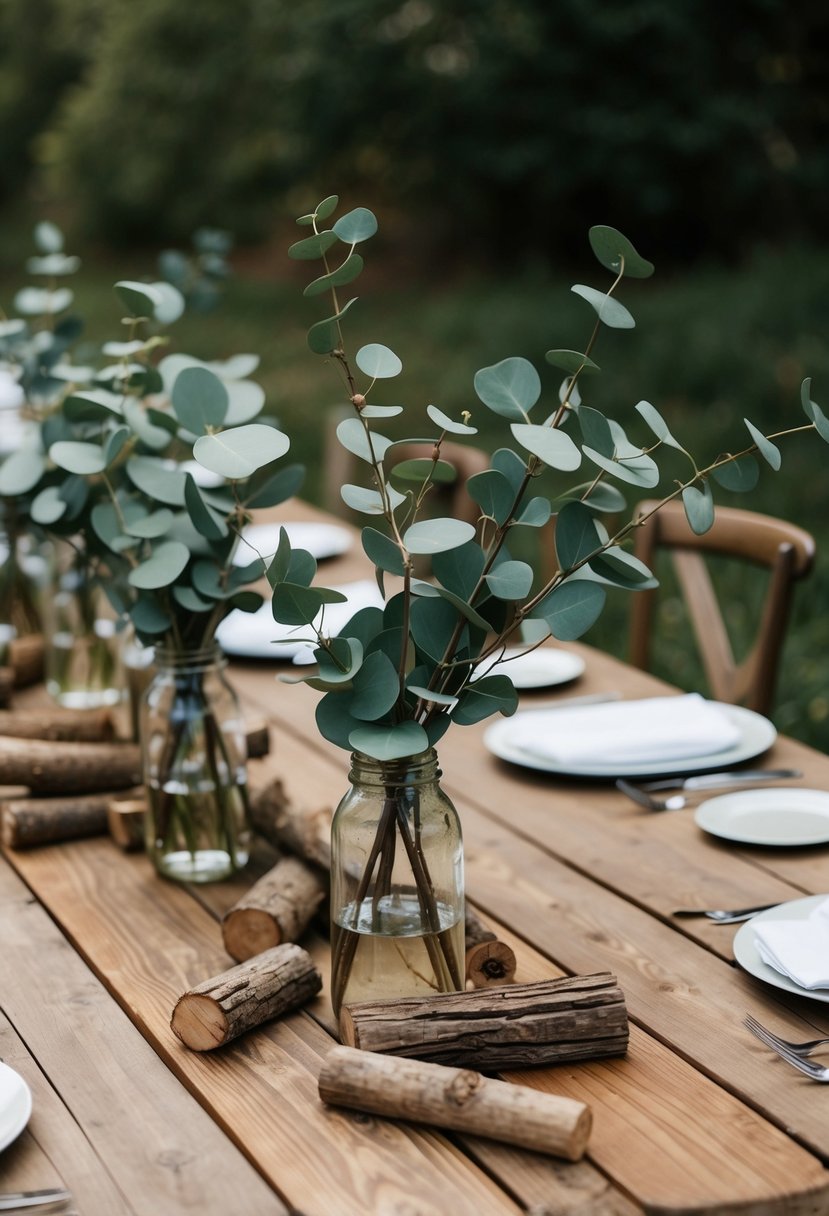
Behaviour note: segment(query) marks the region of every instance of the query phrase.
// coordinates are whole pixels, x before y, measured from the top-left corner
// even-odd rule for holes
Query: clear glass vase
[[[146,824],[146,849],[161,876],[185,882],[213,882],[228,877],[246,864],[251,849],[246,766],[246,737],[238,700],[225,675],[225,660],[216,643],[199,652],[155,649],[156,671],[140,706],[140,733],[144,774],[149,806]]]
[[[464,987],[464,896],[462,839],[459,820],[453,805],[441,788],[436,754],[432,749],[419,755],[391,761],[378,761],[359,754],[352,755],[351,788],[336,809],[332,827],[331,876],[332,1002],[336,1014],[343,1003],[460,990]]]
[[[81,557],[56,575],[56,584],[48,614],[45,661],[47,691],[61,706],[77,709],[89,709],[117,705],[124,697],[124,683],[121,662],[121,637],[116,619],[98,578]]]

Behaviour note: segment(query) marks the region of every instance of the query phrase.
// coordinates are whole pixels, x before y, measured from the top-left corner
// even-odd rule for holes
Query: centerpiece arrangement
[[[653,490],[660,480],[658,455],[671,448],[687,461],[687,470],[659,503],[681,497],[692,530],[703,534],[714,520],[713,483],[731,490],[751,490],[759,474],[758,456],[776,470],[782,462],[776,439],[799,430],[815,430],[829,442],[829,422],[803,387],[803,406],[808,422],[767,436],[746,419],[747,437],[739,449],[698,465],[652,403],[640,401],[631,420],[645,439],[631,440],[624,426],[582,400],[582,383],[600,371],[592,355],[602,327],[633,329],[635,320],[616,295],[625,278],[648,278],[654,269],[615,228],[592,227],[590,246],[611,280],[606,290],[579,284],[572,289],[595,314],[585,350],[550,349],[545,360],[565,374],[556,400],[543,405],[540,374],[525,357],[507,358],[474,374],[477,400],[503,422],[507,444],[493,453],[490,468],[468,479],[466,490],[480,509],[478,527],[455,518],[424,517],[432,488],[456,476],[443,448],[477,434],[468,411],[454,418],[432,403],[416,421],[414,438],[390,439],[381,428],[403,408],[376,400],[383,385],[402,371],[401,359],[384,344],[371,342],[350,353],[344,335],[356,299],[340,296],[364,269],[360,248],[378,230],[375,216],[362,206],[331,222],[339,201],[332,195],[297,221],[311,232],[288,250],[292,258],[322,263],[304,295],[329,297],[330,309],[308,331],[309,350],[331,361],[354,413],[336,429],[339,441],[365,468],[365,485],[345,484],[340,491],[347,507],[369,517],[361,538],[385,601],[384,607],[363,607],[335,637],[326,629],[325,609],[340,593],[311,584],[315,570],[308,554],[293,549],[284,530],[269,575],[275,621],[313,632],[317,670],[305,680],[322,693],[315,717],[322,736],[352,753],[351,789],[338,808],[333,825],[331,898],[334,1004],[377,996],[459,989],[462,985],[463,866],[460,828],[453,807],[440,788],[435,748],[450,725],[469,726],[494,713],[513,714],[518,702],[506,663],[498,665],[508,643],[520,638],[529,650],[546,639],[575,640],[599,617],[609,586],[636,592],[656,585],[652,573],[624,547],[643,516],[605,526],[601,514],[616,516],[626,505],[620,487]],[[522,531],[550,528],[554,519],[557,568],[548,578],[511,554],[511,544]],[[546,469],[579,476],[554,499],[537,492],[538,477]],[[422,554],[431,558],[432,579],[416,578],[413,565]],[[425,456],[395,462],[395,448],[425,447]]]

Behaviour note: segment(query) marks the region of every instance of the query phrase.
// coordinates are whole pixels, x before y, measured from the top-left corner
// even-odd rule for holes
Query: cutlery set
[[[765,782],[799,778],[803,773],[792,769],[773,770],[748,770],[702,774],[686,778],[668,779],[636,785],[620,777],[616,782],[616,787],[635,802],[649,810],[658,812],[683,809],[689,802],[688,793],[744,785],[754,785]],[[686,791],[664,797],[653,797],[655,792],[672,790]]]
[[[814,1051],[829,1045],[829,1038],[825,1037],[803,1042],[794,1042],[784,1039],[770,1031],[756,1020],[750,1013],[743,1018],[743,1023],[751,1033],[788,1063],[812,1079],[829,1083],[829,1068],[808,1058]]]

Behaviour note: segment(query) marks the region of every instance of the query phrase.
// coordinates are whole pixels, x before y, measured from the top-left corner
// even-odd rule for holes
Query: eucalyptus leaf
[[[173,588],[172,594],[177,603],[190,612],[197,614],[212,611],[215,601],[203,598],[191,587],[186,585],[176,584]]]
[[[172,406],[177,418],[192,434],[202,435],[210,428],[219,427],[224,422],[229,403],[228,391],[219,378],[205,368],[192,367],[183,369],[177,376],[173,385],[171,397]]]
[[[350,711],[353,716],[364,721],[375,722],[389,712],[395,704],[400,694],[400,684],[398,671],[388,656],[380,651],[376,651],[367,656],[352,681],[352,697]]]
[[[427,687],[409,683],[407,686],[407,690],[416,697],[428,704],[435,704],[445,706],[451,708],[457,704],[458,699],[456,696],[429,690]]]
[[[288,531],[280,525],[278,545],[267,571],[267,577],[271,587],[275,587],[287,578],[292,552]]]
[[[438,586],[419,580],[412,588],[413,594],[419,597],[429,599],[442,599],[449,603],[455,610],[477,628],[486,632],[489,628],[489,622],[477,612],[465,598],[442,586]]]
[[[306,297],[313,297],[338,286],[345,285],[357,278],[362,271],[364,265],[362,257],[358,254],[352,252],[341,265],[334,270],[312,281],[305,289],[303,293]]]
[[[329,683],[343,683],[350,682],[353,676],[359,671],[363,661],[363,647],[359,639],[352,637],[337,637],[327,640],[325,647],[318,647],[314,653],[317,661],[319,677]]]
[[[410,553],[427,555],[439,553],[460,546],[473,539],[475,535],[474,525],[450,517],[423,520],[413,524],[404,532],[403,543]]]
[[[397,480],[423,485],[427,483],[434,484],[453,484],[457,479],[457,471],[452,464],[442,460],[434,461],[430,458],[422,457],[401,461],[395,464],[389,471],[389,476]]]
[[[575,640],[584,634],[598,618],[604,606],[606,593],[600,585],[585,579],[572,578],[563,582],[546,596],[534,609],[533,616],[543,618],[554,637],[563,641]]]
[[[377,231],[378,226],[376,218],[372,212],[364,207],[358,207],[339,218],[333,225],[333,231],[342,242],[352,245],[365,241],[374,235]]]
[[[772,469],[776,471],[781,468],[782,458],[779,448],[745,417],[744,422],[753,440],[761,454]]]
[[[223,381],[228,397],[228,406],[224,421],[225,426],[237,426],[250,421],[261,413],[266,401],[265,391],[258,383],[248,380],[236,380],[234,381]]]
[[[197,531],[209,541],[223,540],[228,536],[229,531],[227,523],[223,517],[206,503],[196,483],[191,475],[187,473],[185,483],[185,505],[191,520]]]
[[[349,484],[341,486],[340,494],[345,504],[353,510],[370,515],[383,515],[385,510],[383,499],[380,492]],[[392,511],[406,501],[406,496],[398,492],[392,486],[386,486],[386,492]]]
[[[133,316],[155,317],[155,309],[163,304],[163,295],[154,285],[135,281],[121,280],[114,285],[115,292],[121,302]]]
[[[252,475],[247,488],[244,504],[248,509],[258,509],[277,505],[295,496],[301,490],[305,477],[305,467],[300,464],[292,464],[275,471],[266,467]]]
[[[356,297],[348,301],[336,315],[319,322],[312,326],[308,332],[307,341],[310,350],[314,353],[326,356],[339,347],[340,343],[340,321],[349,309],[356,302]]]
[[[560,512],[556,522],[555,537],[556,554],[561,570],[569,570],[596,551],[601,545],[594,518],[589,508],[579,501],[574,501],[566,504]]]
[[[547,498],[540,496],[535,496],[523,505],[518,516],[513,522],[516,526],[543,527],[548,523],[552,514],[552,507],[550,502]]]
[[[61,253],[64,248],[64,238],[61,229],[50,221],[40,221],[34,228],[34,241],[37,248],[42,254],[54,254]]]
[[[155,636],[165,633],[172,625],[172,620],[168,612],[153,597],[139,596],[132,605],[129,611],[130,618],[137,631],[141,634]]]
[[[383,406],[366,404],[361,407],[359,415],[363,418],[388,418],[397,416],[403,412],[403,406]]]
[[[373,528],[365,527],[362,531],[361,541],[364,551],[371,561],[381,570],[394,575],[402,576],[404,572],[404,561],[398,545],[389,537]]]
[[[605,582],[629,590],[648,590],[658,586],[658,582],[646,565],[632,554],[617,546],[612,546],[604,551],[601,555],[591,560],[589,564],[591,570]]]
[[[578,410],[577,418],[582,437],[585,444],[609,458],[614,457],[615,443],[610,426],[605,416],[598,411],[589,407],[581,406]]]
[[[578,284],[570,288],[573,292],[587,301],[595,310],[601,322],[611,328],[627,329],[636,327],[634,319],[628,310],[615,298],[583,284]]]
[[[355,357],[356,364],[363,373],[373,379],[384,379],[397,377],[402,370],[402,362],[394,352],[382,344],[372,343],[359,348]]]
[[[745,455],[716,467],[712,471],[712,475],[718,483],[727,489],[736,492],[748,492],[754,489],[759,479],[759,466],[757,461],[752,455]]]
[[[394,725],[386,726],[363,725],[355,728],[348,734],[348,744],[353,750],[378,760],[385,761],[397,759],[419,754],[429,747],[428,737],[422,726],[409,720]]]
[[[108,419],[122,414],[121,398],[117,395],[103,389],[97,390],[92,389],[81,392],[76,392],[65,399],[62,408],[67,419],[72,423]]]
[[[187,566],[190,555],[186,546],[177,541],[166,541],[153,549],[150,557],[132,570],[128,577],[130,585],[141,590],[154,590],[169,586],[177,580]]]
[[[688,523],[692,531],[699,536],[706,533],[714,523],[715,511],[712,493],[709,483],[705,480],[700,488],[694,485],[684,487],[682,494],[682,501]]]
[[[38,493],[32,502],[30,510],[32,519],[37,523],[47,526],[58,521],[67,512],[67,503],[61,498],[58,486],[49,486]]]
[[[427,406],[427,414],[431,420],[437,424],[441,429],[452,434],[467,435],[473,435],[479,433],[476,428],[464,422],[458,422],[450,417],[433,404]]]
[[[311,260],[319,258],[333,245],[337,243],[337,236],[335,232],[329,229],[294,243],[288,248],[288,256],[293,259],[300,260]]]
[[[582,450],[591,461],[612,475],[627,483],[647,488],[654,488],[659,482],[659,470],[654,460],[644,453],[626,457],[622,460],[611,459],[585,445]]]
[[[509,518],[515,502],[515,493],[509,479],[496,469],[490,469],[473,475],[466,482],[467,493],[482,509],[483,514],[495,520],[499,525],[505,523]]]
[[[527,474],[527,465],[518,454],[509,448],[501,448],[495,451],[491,459],[492,468],[503,474],[508,480],[516,496],[522,490]]]
[[[192,455],[200,465],[230,480],[245,479],[262,467],[279,458],[288,451],[290,444],[288,437],[275,428],[259,423],[251,423],[215,434],[203,435],[195,442]]]
[[[123,417],[133,432],[144,445],[156,451],[165,450],[171,443],[171,432],[165,427],[155,425],[150,418],[144,406],[133,398],[129,398],[124,401],[123,408]]]
[[[539,399],[541,391],[541,382],[535,367],[526,359],[519,357],[509,357],[496,364],[479,370],[474,377],[474,388],[481,401],[493,412],[514,422],[525,422],[531,409]]]
[[[617,274],[622,271],[626,277],[647,278],[654,274],[654,265],[640,256],[632,244],[623,234],[614,228],[597,224],[589,229],[589,241],[594,253],[601,264]]]
[[[125,520],[124,531],[127,535],[144,539],[156,539],[169,531],[174,519],[173,513],[168,508],[162,508],[154,512],[142,516],[131,521]]]
[[[473,540],[465,544],[450,550],[435,554],[432,560],[432,572],[434,576],[444,588],[465,600],[469,600],[481,579],[486,561],[485,555],[480,545]]]
[[[549,466],[561,471],[571,471],[579,467],[582,458],[579,450],[569,435],[561,429],[529,424],[513,423],[510,428],[513,435],[519,444]]]
[[[27,493],[36,486],[45,472],[46,464],[45,457],[38,447],[27,445],[7,457],[0,466],[0,495],[11,498]]]
[[[283,581],[275,587],[272,600],[272,610],[274,618],[279,623],[289,625],[308,625],[315,620],[323,605],[324,599],[321,590]]]
[[[381,462],[392,441],[378,433],[368,431],[361,421],[355,417],[351,417],[342,420],[335,429],[339,441],[344,448],[360,459],[372,464]]]
[[[335,745],[347,750],[351,749],[349,738],[352,731],[360,727],[360,723],[350,715],[350,692],[330,692],[321,698],[316,707],[315,716],[317,727],[322,737]]]
[[[661,415],[651,403],[642,400],[635,407],[657,438],[667,445],[681,451],[685,451],[681,444],[675,439]]]
[[[165,505],[179,507],[184,507],[184,495],[186,474],[170,463],[157,457],[131,456],[126,464],[126,471],[133,484],[150,498]]]
[[[71,473],[84,476],[102,473],[107,466],[107,459],[104,449],[98,444],[67,440],[54,443],[49,449],[49,457],[59,467]]]
[[[586,355],[580,352],[564,349],[546,351],[545,359],[548,363],[565,371],[571,375],[580,374],[585,375],[598,373],[600,369],[596,363]]]
[[[510,560],[501,563],[486,576],[486,583],[492,594],[498,598],[507,601],[519,601],[525,599],[531,590],[533,581],[533,568],[528,564],[521,561]]]
[[[459,725],[472,725],[495,713],[511,716],[518,707],[518,695],[510,679],[504,674],[483,677],[469,684],[459,697],[458,703],[451,716],[453,722]]]
[[[105,445],[104,452],[107,467],[111,466],[121,453],[131,437],[130,427],[120,427],[110,434]]]
[[[327,219],[335,210],[339,202],[339,198],[336,194],[328,196],[319,203],[314,212],[314,218],[319,221]]]

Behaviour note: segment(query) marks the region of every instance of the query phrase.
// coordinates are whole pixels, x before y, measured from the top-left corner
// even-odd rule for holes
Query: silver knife
[[[781,769],[777,770],[748,770],[712,773],[683,778],[679,777],[652,782],[640,783],[640,788],[647,791],[654,791],[678,789],[691,790],[703,790],[727,785],[798,778],[803,775],[800,771],[791,769]]]
[[[0,1194],[0,1211],[16,1210],[22,1208],[61,1203],[71,1199],[71,1193],[64,1189],[49,1189],[45,1190]]]

